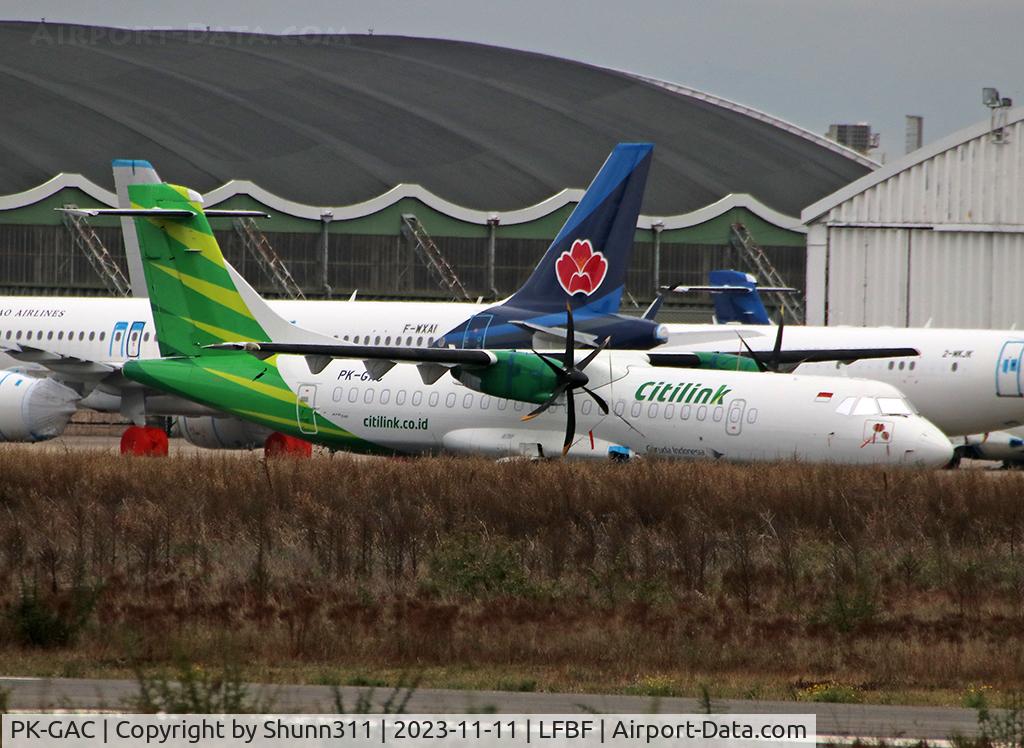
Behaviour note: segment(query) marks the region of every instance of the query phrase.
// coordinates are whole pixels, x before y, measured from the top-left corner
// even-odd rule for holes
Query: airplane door
[[[464,335],[462,348],[483,348],[485,344],[487,331],[493,318],[492,314],[481,313],[472,317],[467,325]]]
[[[316,388],[316,384],[303,384],[298,387],[297,395],[296,410],[297,422],[301,433],[306,434],[316,434],[318,430],[316,419],[315,407]]]
[[[735,399],[731,401],[726,418],[726,433],[730,435],[740,435],[746,406],[745,399]]]
[[[1021,397],[1024,393],[1021,388],[1021,376],[1022,356],[1024,356],[1024,341],[1007,341],[1003,346],[997,361],[996,384],[997,396],[1008,397]]]
[[[145,322],[143,321],[134,321],[127,334],[126,353],[127,358],[138,358],[140,354],[141,344]]]
[[[119,321],[114,326],[111,336],[109,345],[108,354],[111,358],[124,358],[125,347],[128,325],[127,321]],[[116,355],[115,352],[115,345],[116,347]]]

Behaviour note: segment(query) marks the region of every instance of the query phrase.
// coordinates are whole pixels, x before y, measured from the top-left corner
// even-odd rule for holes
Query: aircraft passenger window
[[[880,410],[883,415],[912,415],[913,411],[909,405],[901,398],[878,398],[878,403]]]
[[[900,363],[899,361],[899,369],[902,370],[905,368],[905,362],[901,361]]]
[[[697,410],[696,416],[698,421],[704,421],[706,417],[707,413],[707,406],[701,405]]]
[[[47,334],[47,340],[52,340],[53,338],[53,331],[48,331]]]
[[[380,345],[381,341],[381,337],[379,335],[375,337],[374,341],[374,345]]]
[[[375,389],[370,388],[365,391],[364,398],[364,404],[372,404],[374,399]]]
[[[640,417],[642,410],[642,406],[640,402],[634,402],[631,409],[631,415],[634,419]]]
[[[721,406],[716,406],[712,413],[712,417],[714,422],[720,422],[724,415],[724,408]]]
[[[120,331],[116,332],[114,338],[115,342],[119,342],[122,338],[122,333],[123,332]],[[68,337],[73,337],[73,332],[72,334]]]
[[[348,402],[350,403],[355,403],[358,399],[358,387],[353,387],[349,389]]]
[[[43,331],[41,330],[39,330],[37,335],[37,339],[40,340],[44,339],[43,338]]]
[[[449,393],[446,397],[445,403],[445,407],[450,409],[454,407],[456,402],[457,396],[453,393]]]
[[[435,391],[430,393],[428,400],[430,407],[437,407],[439,400],[439,393]]]
[[[32,340],[32,338],[33,332],[30,330],[26,332],[26,340]]]
[[[387,336],[385,339],[385,345],[390,345],[391,341],[391,336]]]
[[[399,390],[396,394],[395,402],[398,407],[404,405],[407,398],[407,394],[405,390]]]
[[[513,401],[513,406],[514,410],[518,411],[522,411],[526,404],[522,401],[515,400],[517,401]]]
[[[683,405],[680,412],[680,416],[682,420],[689,420],[691,413],[691,405]]]
[[[430,346],[432,346],[434,342],[434,340],[432,337],[428,337],[427,341],[427,345]]]
[[[332,398],[334,402],[340,402],[342,399],[343,391],[341,387],[335,387]]]
[[[957,362],[953,362],[951,366],[951,371],[953,372],[957,371],[958,367],[958,363]]]
[[[480,408],[485,410],[489,408],[491,398],[487,395],[482,395],[480,402]]]
[[[363,344],[367,346],[370,342],[370,336],[364,334],[363,339]]]
[[[473,396],[471,393],[467,393],[463,399],[463,406],[466,410],[472,408],[473,404]]]
[[[423,338],[424,337],[421,336],[417,337],[416,345],[421,347],[423,344]]]
[[[58,340],[63,340],[64,336],[64,332],[62,331],[58,331]],[[8,333],[8,338],[10,335],[10,333]]]
[[[148,342],[150,339],[150,333],[146,332],[143,337],[144,342]],[[101,334],[101,340],[103,335],[104,334]]]
[[[674,404],[670,403],[665,406],[664,416],[667,420],[673,418],[675,408]]]
[[[78,334],[78,339],[80,342],[84,340],[85,336],[85,335],[84,331],[80,331]]]
[[[592,410],[592,401],[588,398],[583,401],[581,408],[582,415],[589,415]]]
[[[837,408],[836,412],[843,415],[850,415],[857,398],[853,397],[846,397]]]
[[[386,388],[381,392],[380,399],[380,404],[387,404],[390,400],[390,390]]]
[[[22,331],[18,330],[16,335],[16,339],[20,340],[22,336]]]
[[[614,413],[619,416],[623,414],[625,409],[625,405],[624,401],[620,400],[616,401],[613,407]]]
[[[648,408],[648,418],[656,418],[658,414],[659,408],[658,403],[652,403]]]
[[[852,414],[856,416],[875,415],[879,414],[878,405],[874,399],[875,398],[865,397],[861,397],[854,408]]]
[[[496,404],[498,411],[505,411],[508,405],[508,400],[502,398],[498,398]]]
[[[916,365],[916,362],[915,361],[911,361],[909,364],[909,368],[910,370],[914,370]]]
[[[412,346],[412,340],[413,340],[412,336],[407,336],[406,341],[406,346]]]
[[[841,365],[841,362],[837,361],[835,364],[836,371],[837,370],[839,370]]]
[[[758,408],[750,408],[747,413],[747,423],[752,424],[757,421],[758,412]]]
[[[100,332],[99,337],[100,342],[105,340],[105,330],[104,332]],[[148,332],[145,337],[146,340],[148,340]]]
[[[12,333],[9,329],[6,333],[6,338],[9,339],[11,338]]]
[[[417,390],[413,394],[411,400],[411,404],[415,407],[419,406],[422,401],[422,392]]]
[[[889,361],[888,365],[888,369],[892,371],[895,367],[895,362],[893,361]]]

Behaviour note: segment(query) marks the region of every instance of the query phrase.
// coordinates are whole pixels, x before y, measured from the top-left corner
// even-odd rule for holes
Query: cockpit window
[[[912,415],[914,411],[905,400],[898,398],[879,398],[878,402],[882,415]]]
[[[857,398],[852,397],[847,397],[839,405],[836,410],[837,413],[845,415],[850,415]]]
[[[852,415],[859,416],[875,415],[879,414],[879,410],[878,405],[874,398],[866,397],[861,397],[857,402],[852,411]]]

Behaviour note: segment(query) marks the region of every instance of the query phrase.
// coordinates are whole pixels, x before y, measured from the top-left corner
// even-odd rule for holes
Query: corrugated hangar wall
[[[1019,291],[1024,275],[1024,107],[1004,112],[928,146],[856,182],[806,209],[801,217],[808,226],[807,316],[809,324],[850,325],[935,326],[974,328],[1007,328],[1024,322],[1024,295]]]

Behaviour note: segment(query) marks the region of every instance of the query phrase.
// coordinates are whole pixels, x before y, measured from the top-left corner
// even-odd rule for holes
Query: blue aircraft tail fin
[[[597,313],[615,313],[619,308],[653,149],[651,143],[624,143],[616,146],[534,271],[524,284],[506,303],[511,306],[540,311],[564,311],[567,301],[574,308],[585,306]]]
[[[762,325],[772,324],[758,291],[756,279],[750,274],[734,270],[714,270],[709,273],[709,288],[720,286],[720,289],[711,291],[715,312],[715,317],[718,323],[738,322],[743,324]]]

